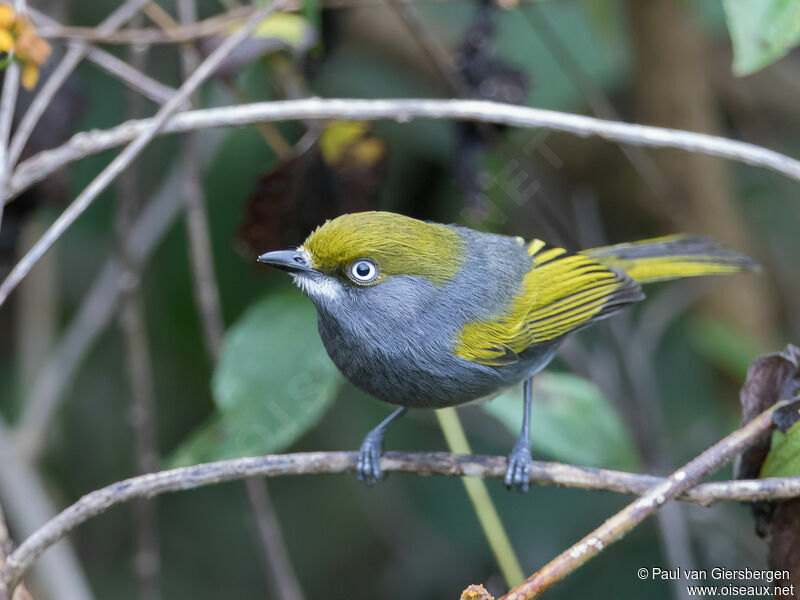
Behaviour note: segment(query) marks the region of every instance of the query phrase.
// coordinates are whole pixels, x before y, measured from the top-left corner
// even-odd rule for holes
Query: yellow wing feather
[[[500,366],[516,361],[520,353],[539,343],[555,340],[573,331],[612,314],[626,305],[644,297],[638,284],[684,277],[732,273],[759,268],[748,256],[721,247],[713,239],[688,235],[674,235],[642,241],[586,250],[574,255],[561,248],[549,246],[541,240],[532,240],[526,248],[533,267],[523,278],[521,292],[515,297],[505,313],[493,319],[468,323],[462,328],[456,344],[456,355],[481,364]]]
[[[466,324],[460,333],[455,354],[470,361],[497,366],[514,362],[519,354],[538,343],[554,340],[613,312],[625,305],[642,297],[639,286],[625,275],[585,255],[568,253],[565,249],[549,246],[539,240],[533,240],[527,248],[532,260],[532,269],[523,277],[522,290],[514,299],[505,314],[495,318]]]

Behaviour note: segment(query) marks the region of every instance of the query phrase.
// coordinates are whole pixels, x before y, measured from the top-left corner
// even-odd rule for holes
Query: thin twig
[[[64,26],[59,24],[47,24],[39,29],[39,33],[43,38],[73,40],[79,43],[87,42],[144,45],[148,45],[168,43],[187,43],[202,38],[217,34],[228,33],[230,28],[253,14],[254,6],[245,6],[207,19],[193,24],[179,25],[165,29],[159,28],[133,29],[111,32],[105,32],[97,28]],[[284,5],[280,10],[292,8]],[[151,0],[145,0],[144,5]]]
[[[98,48],[91,48],[86,58],[109,74],[118,79],[147,98],[159,105],[163,104],[174,95],[177,90],[152,78],[109,53]],[[183,107],[188,108],[188,104]]]
[[[700,133],[604,120],[585,116],[487,101],[471,100],[392,99],[376,100],[307,98],[303,99],[257,103],[183,112],[168,120],[159,134],[179,133],[216,127],[246,125],[264,121],[287,121],[311,119],[388,120],[407,122],[413,119],[446,119],[489,122],[527,128],[543,128],[562,131],[581,136],[598,136],[608,140],[650,147],[670,147],[717,156],[773,170],[800,182],[800,161],[780,153],[753,144]],[[152,125],[152,119],[124,123],[111,129],[78,133],[58,148],[37,154],[19,165],[11,179],[7,197],[13,197],[56,170],[74,161],[130,142]]]
[[[156,471],[159,467],[159,457],[157,439],[156,406],[150,345],[145,323],[145,311],[141,285],[143,268],[128,251],[126,242],[128,233],[134,224],[140,201],[140,170],[138,162],[134,162],[118,179],[116,187],[116,243],[125,282],[118,319],[124,347],[124,359],[130,392],[129,424],[133,433],[137,474]],[[140,600],[155,600],[159,597],[160,559],[157,504],[153,499],[138,499],[134,504],[134,536],[136,543],[135,566]],[[138,70],[145,70],[147,54],[146,48],[130,47],[127,53],[130,64]],[[145,108],[142,96],[128,92],[126,112],[134,118],[142,114]],[[142,22],[142,15],[136,15],[134,22]]]
[[[173,469],[126,479],[89,493],[42,526],[22,543],[9,557],[7,566],[0,574],[0,579],[7,584],[14,584],[45,549],[89,519],[133,498],[148,497],[253,477],[270,477],[298,475],[355,473],[357,462],[357,452],[309,452],[240,458]],[[680,477],[677,473],[667,478],[554,463],[535,462],[531,472],[531,482],[640,495],[669,485],[669,492]],[[437,474],[455,477],[480,477],[503,479],[507,465],[507,457],[472,455],[468,456],[445,453],[411,453],[387,452],[380,458],[381,471],[413,473],[421,475]],[[701,484],[691,489],[692,483],[684,485],[689,476],[684,468],[683,490],[676,499],[707,506],[720,500],[749,501],[760,499],[782,499],[800,496],[800,477],[729,481]],[[744,447],[743,436],[747,442],[752,441],[754,428],[766,426],[762,417],[732,435],[741,442],[726,452],[727,458]],[[713,448],[732,441],[730,435]]]
[[[565,43],[551,24],[541,8],[536,3],[532,3],[520,11],[537,34],[542,42],[556,62],[586,100],[595,116],[611,120],[620,120],[620,115],[603,90],[589,77],[572,51],[569,45]],[[663,202],[666,197],[666,187],[665,177],[653,159],[639,147],[622,145],[621,150],[651,191]]]
[[[39,90],[19,123],[11,142],[9,153],[9,164],[14,165],[18,160],[29,138],[41,117],[50,105],[55,95],[89,50],[89,43],[81,42],[70,47],[61,61]],[[127,0],[96,27],[98,32],[111,33],[131,19],[148,0]]]
[[[176,90],[154,79],[103,49],[91,45],[85,58],[99,67],[131,88],[137,91],[157,104],[163,104],[173,95]],[[35,22],[40,24],[59,25],[56,20],[30,7],[29,11]]]
[[[270,6],[257,11],[248,19],[244,25],[228,37],[208,56],[173,96],[162,106],[154,117],[148,120],[150,125],[142,132],[90,183],[58,218],[31,250],[17,263],[0,286],[0,305],[6,300],[11,292],[46,252],[92,203],[143,150],[156,136],[172,115],[191,95],[219,66],[222,62],[252,31],[263,19],[275,10],[278,0]]]
[[[128,276],[135,278],[136,284],[125,291],[119,319],[125,346],[125,356],[129,387],[131,391],[131,403],[129,411],[129,419],[134,438],[136,461],[136,473],[148,473],[158,469],[159,461],[157,441],[156,409],[151,356],[144,320],[144,305],[140,286],[138,282],[140,274],[128,271]],[[153,499],[141,498],[135,502],[134,535],[136,542],[135,569],[139,584],[139,600],[153,600],[159,597],[160,558],[157,505]]]
[[[414,7],[401,0],[384,0],[390,9],[397,17],[423,53],[430,64],[444,83],[449,95],[455,97],[468,98],[472,96],[471,90],[455,67],[454,62],[449,54],[423,24],[414,11]]]
[[[522,584],[513,589],[499,600],[529,600],[559,581],[602,551],[606,547],[620,539],[667,502],[694,487],[700,479],[713,472],[733,458],[773,428],[772,413],[788,403],[783,400],[762,413],[743,427],[731,433],[661,482],[653,486],[644,494],[532,575]]]
[[[304,596],[293,566],[290,560],[287,548],[280,527],[280,523],[265,483],[262,479],[254,478],[247,478],[244,483],[256,526],[257,536],[269,574],[269,581],[274,589],[274,597],[280,600],[303,600]]]
[[[196,304],[200,315],[206,350],[211,364],[216,364],[224,333],[224,324],[218,285],[213,262],[213,252],[205,200],[197,158],[198,150],[198,139],[196,134],[190,133],[181,139],[181,149],[182,192],[186,203],[186,215],[188,238],[188,252],[190,260]],[[183,44],[181,51],[181,62],[185,78],[199,65],[199,57],[193,47]],[[196,10],[194,0],[178,0],[177,6],[180,20],[185,25],[196,21]],[[197,98],[195,94],[191,101],[196,104]]]

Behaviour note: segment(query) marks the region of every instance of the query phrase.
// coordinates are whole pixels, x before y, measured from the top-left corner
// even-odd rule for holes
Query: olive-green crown
[[[422,221],[394,213],[374,211],[342,215],[323,224],[308,236],[301,248],[309,253],[314,268],[324,273],[344,279],[346,271],[353,262],[359,259],[368,258],[375,262],[379,271],[375,284],[392,275],[411,275],[424,276],[436,284],[441,284],[451,279],[459,270],[463,261],[464,243],[460,235],[452,228],[444,225]]]

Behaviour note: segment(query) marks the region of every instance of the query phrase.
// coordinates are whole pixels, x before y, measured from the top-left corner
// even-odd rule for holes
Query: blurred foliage
[[[273,295],[254,304],[228,330],[212,383],[213,394],[218,413],[211,422],[192,434],[177,450],[171,462],[176,466],[227,458],[279,452],[294,442],[316,423],[333,400],[342,382],[342,377],[329,359],[316,332],[315,310],[309,302],[293,296],[277,296]]]
[[[757,343],[730,324],[708,316],[699,316],[691,319],[686,326],[687,339],[695,351],[728,375],[734,381],[743,381],[748,368],[755,358],[765,353],[766,349],[760,347]]]
[[[734,71],[739,75],[748,75],[785,56],[790,49],[800,43],[800,0],[723,0],[734,49]]]
[[[559,461],[589,466],[628,470],[636,469],[639,461],[629,435],[614,409],[597,386],[578,376],[565,373],[545,373],[535,377],[531,429],[531,440],[533,449]],[[521,409],[522,387],[518,386],[505,392],[481,406],[491,415],[504,424],[515,437],[519,434],[521,422]]]

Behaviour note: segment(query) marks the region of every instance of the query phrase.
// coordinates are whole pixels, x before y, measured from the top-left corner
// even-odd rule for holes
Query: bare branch
[[[130,87],[156,103],[161,104],[165,103],[176,90],[159,82],[110,53],[94,46],[90,46],[86,58],[111,75],[117,78]],[[30,7],[29,11],[37,24],[41,26],[59,26],[59,23],[47,15]]]
[[[16,163],[36,125],[65,81],[88,52],[90,46],[86,43],[82,42],[70,48],[59,64],[38,92],[17,127],[10,146],[9,155],[9,165]],[[97,27],[98,31],[110,33],[131,19],[148,0],[128,0],[114,11]]]
[[[72,40],[79,43],[87,42],[144,45],[193,42],[198,39],[216,34],[227,33],[232,26],[253,14],[254,6],[243,6],[223,14],[217,15],[193,24],[179,25],[165,29],[157,28],[136,29],[132,28],[117,32],[102,31],[98,28],[64,26],[57,23],[49,23],[39,29],[39,33],[43,38]]]
[[[132,228],[141,198],[141,166],[136,160],[116,181],[116,245],[125,281],[118,318],[124,349],[124,360],[130,392],[128,420],[133,433],[136,468],[134,473],[141,474],[155,471],[160,468],[157,438],[156,402],[150,342],[145,323],[146,317],[141,281],[144,268],[127,249],[127,234]],[[133,532],[136,548],[133,568],[138,579],[139,600],[155,600],[159,599],[160,558],[157,502],[147,499],[137,499],[133,505],[134,519]],[[126,116],[135,118],[144,114],[144,98],[132,92],[127,93]],[[140,70],[145,68],[148,48],[131,46],[127,50],[127,57],[133,67]],[[139,13],[132,23],[141,23],[144,17]]]
[[[800,182],[800,161],[780,153],[752,144],[700,133],[604,120],[585,116],[528,107],[474,100],[387,99],[383,100],[336,99],[308,98],[296,100],[257,103],[183,112],[168,120],[159,134],[177,133],[226,126],[240,126],[266,121],[284,121],[314,119],[389,120],[404,122],[419,118],[465,120],[503,124],[526,128],[543,128],[562,131],[581,136],[598,136],[608,140],[649,147],[669,147],[708,154],[773,170]],[[12,197],[66,164],[131,141],[150,127],[152,119],[124,123],[112,129],[79,133],[58,148],[37,154],[19,165],[11,179],[7,197]]]
[[[116,505],[141,497],[148,497],[253,477],[355,473],[357,461],[357,452],[308,452],[290,454],[240,458],[173,469],[126,479],[89,493],[46,523],[19,546],[9,557],[7,566],[0,574],[0,579],[11,588],[44,550],[86,521]],[[684,478],[676,474],[666,478],[555,463],[533,462],[531,481],[535,483],[636,494],[648,493],[643,497],[649,498],[652,490],[660,490],[650,508],[654,510],[664,502],[657,502],[662,495],[705,506],[722,500],[749,501],[760,499],[782,499],[800,496],[800,477],[730,481],[701,484],[691,489],[696,480],[688,481],[692,474],[684,468]],[[379,463],[382,471],[458,477],[479,477],[503,479],[507,464],[507,457],[474,455],[467,456],[440,452],[432,453],[385,452]],[[723,444],[732,444],[723,451],[726,459],[738,452],[755,436],[753,432],[763,433],[768,417],[762,416],[713,447],[717,452]],[[684,489],[675,496],[673,486],[677,484]]]
[[[678,497],[696,485],[700,479],[713,472],[740,453],[773,428],[772,415],[778,409],[787,405],[788,401],[780,401],[744,426],[730,434],[662,481],[649,489],[644,494],[532,575],[499,600],[529,600],[565,577],[613,543],[617,541],[670,500]]]
[[[213,263],[213,252],[201,176],[197,159],[198,149],[198,141],[197,134],[187,134],[181,141],[181,150],[182,191],[186,204],[186,215],[188,238],[188,250],[191,267],[195,300],[201,320],[206,352],[212,364],[216,363],[224,333],[224,323],[217,280]],[[184,44],[181,50],[181,61],[185,77],[197,68],[199,57],[193,47]],[[194,22],[196,18],[196,9],[194,0],[179,0],[177,6],[180,19],[184,25]],[[192,101],[197,103],[196,94]]]
[[[142,132],[96,177],[58,218],[31,250],[17,263],[6,278],[0,285],[0,306],[8,296],[36,263],[70,226],[114,180],[144,149],[155,137],[172,115],[190,96],[218,67],[222,62],[252,31],[263,19],[275,10],[279,0],[269,7],[258,10],[248,19],[244,25],[228,37],[214,50],[182,85],[178,91],[164,104],[153,118],[148,120],[149,126]]]

